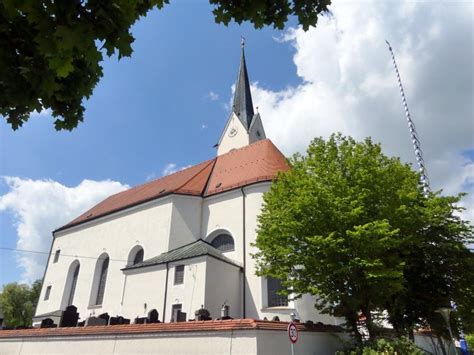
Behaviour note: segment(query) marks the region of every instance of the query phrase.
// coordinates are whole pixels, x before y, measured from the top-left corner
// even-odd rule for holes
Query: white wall
[[[147,313],[153,309],[157,310],[159,314],[159,319],[162,321],[164,297],[164,293],[166,282],[166,264],[159,265],[129,270],[125,272],[124,282],[123,303],[121,315],[129,319],[133,322],[134,318],[138,316],[142,317],[147,315]],[[146,311],[144,307],[145,302],[147,306]]]
[[[325,315],[321,315],[314,307],[314,298],[307,295],[297,301],[289,303],[288,307],[267,307],[266,280],[256,275],[255,260],[250,256],[258,251],[250,245],[256,241],[258,223],[257,218],[261,211],[263,200],[263,195],[270,187],[270,182],[265,182],[244,187],[245,201],[245,212],[246,260],[246,275],[245,286],[246,302],[245,317],[250,318],[261,319],[266,318],[270,320],[276,315],[282,320],[290,320],[290,315],[293,311],[303,320],[310,320],[327,324],[340,324],[341,320]],[[243,200],[242,191],[239,189],[207,198],[203,202],[203,212],[202,235],[213,237],[216,230],[228,230],[234,238],[235,246],[235,252],[224,253],[229,257],[242,264],[244,263],[243,254]]]
[[[337,318],[326,314],[322,314],[316,310],[315,306],[315,297],[305,294],[300,298],[294,301],[296,310],[296,314],[299,319],[304,322],[310,320],[314,322],[314,323],[321,322],[325,324],[340,325],[346,321],[342,318]]]
[[[221,305],[225,299],[231,306],[231,316],[235,318],[241,318],[241,277],[239,268],[211,257],[204,256],[176,262],[169,264],[168,286],[166,304],[165,321],[171,321],[171,315],[172,304],[182,304],[182,311],[187,313],[187,319],[195,319],[194,312],[204,306],[210,311],[213,318],[219,317]],[[159,319],[163,321],[163,312],[166,276],[166,264],[125,271],[125,290],[123,296],[123,306],[121,315],[133,320],[136,316],[145,316],[144,303],[147,303],[147,312],[154,308],[159,312]],[[177,265],[184,265],[184,283],[174,285],[175,269]]]
[[[173,195],[172,198],[172,212],[169,243],[168,249],[171,250],[200,239],[202,198],[200,197],[191,196]]]
[[[300,355],[332,355],[338,350],[343,348],[343,341],[349,338],[343,333],[311,332],[299,332],[298,340],[294,345],[294,353]],[[291,344],[286,332],[278,331],[267,331],[258,332],[257,343],[257,351],[258,355],[291,354]]]
[[[85,354],[148,354],[156,353],[158,348],[160,354],[191,354],[268,355],[286,355],[291,353],[291,347],[286,330],[256,330],[208,331],[192,332],[162,332],[143,334],[115,335],[63,336],[59,337],[7,338],[0,338],[0,354],[5,355],[62,354],[80,355]],[[298,342],[294,346],[294,355],[332,355],[346,343],[350,340],[349,335],[342,333],[312,332],[299,332]],[[415,335],[416,344],[430,353],[441,354],[441,349],[433,346],[429,336]],[[451,354],[455,351],[451,349]]]
[[[247,242],[246,273],[247,277],[246,290],[246,316],[250,318],[262,319],[266,317],[269,320],[276,316],[281,320],[290,321],[290,313],[294,313],[303,321],[310,320],[327,324],[340,324],[342,320],[326,315],[320,314],[314,307],[314,298],[306,294],[302,298],[295,301],[290,301],[287,307],[267,307],[266,279],[256,276],[256,264],[254,260],[250,255],[256,253],[258,249],[250,245],[256,241],[258,222],[257,217],[260,213],[263,205],[263,194],[270,188],[270,183],[263,183],[246,187],[244,191],[246,195],[246,236]]]
[[[124,276],[121,270],[126,264],[130,250],[139,243],[144,249],[144,259],[158,255],[168,250],[168,240],[171,217],[172,207],[170,198],[165,198],[124,211],[57,233],[53,242],[52,255],[48,263],[42,290],[36,313],[38,315],[60,309],[68,271],[72,262],[77,259],[80,263],[80,270],[77,283],[74,302],[82,319],[93,313],[97,315],[104,312],[111,314],[120,314],[122,309],[121,304]],[[89,304],[94,274],[98,257],[106,252],[110,259],[104,299],[102,306],[93,306]],[[44,301],[44,295],[48,285],[52,286],[49,300]],[[57,249],[62,250],[57,263],[53,263],[54,254]]]
[[[147,302],[147,310],[156,309],[159,313],[159,319],[163,322],[163,312],[165,312],[164,322],[170,322],[172,315],[172,304],[182,304],[182,312],[186,312],[188,319],[194,319],[194,312],[201,307],[205,303],[206,267],[206,257],[199,257],[180,261],[169,263],[168,280],[165,306],[165,292],[167,265],[165,264],[131,270],[126,271],[126,286],[124,296],[123,314],[127,317],[134,318],[139,314],[140,316],[144,315],[143,304]],[[184,265],[184,282],[181,284],[174,284],[175,267],[179,265]]]
[[[220,139],[219,144],[217,151],[217,155],[221,155],[228,152],[233,149],[237,149],[245,146],[249,144],[250,142],[249,134],[236,114],[232,112]],[[236,135],[230,136],[229,134],[232,129],[236,129],[237,131]]]
[[[194,312],[202,306],[205,302],[206,268],[206,257],[201,257],[181,261],[183,262],[174,262],[169,264],[169,268],[168,291],[167,296],[165,321],[169,322],[172,316],[171,311],[173,304],[182,304],[182,312],[187,313],[187,319],[194,319]],[[185,265],[184,272],[184,280],[183,284],[174,285],[175,267],[178,265]]]
[[[75,227],[56,233],[52,251],[62,250],[58,263],[53,263],[54,255],[50,258],[36,315],[58,310],[63,306],[64,293],[68,271],[75,259],[81,264],[74,301],[82,320],[93,314],[97,315],[106,312],[112,315],[121,315],[132,318],[144,312],[143,303],[147,303],[149,310],[152,303],[162,303],[156,295],[148,303],[143,295],[135,297],[130,293],[140,289],[142,294],[163,292],[163,272],[150,273],[151,280],[159,283],[153,287],[146,283],[147,277],[142,275],[127,279],[121,270],[126,264],[131,250],[138,245],[144,248],[144,259],[156,256],[171,249],[190,243],[200,237],[210,239],[219,231],[226,231],[234,237],[235,250],[224,255],[246,266],[245,293],[245,318],[271,319],[277,314],[281,320],[289,320],[289,314],[293,311],[303,320],[333,324],[337,322],[330,317],[319,315],[314,309],[312,298],[304,298],[284,308],[266,308],[265,280],[255,275],[255,263],[251,255],[258,250],[250,246],[256,240],[257,217],[262,207],[263,195],[270,187],[269,181],[244,187],[245,200],[240,188],[203,199],[191,196],[170,196]],[[185,286],[173,284],[174,268],[169,272],[166,320],[171,319],[171,304],[181,303],[189,318],[194,318],[194,313],[204,302],[206,283],[206,266],[203,258],[202,263],[185,262]],[[106,253],[110,259],[103,305],[93,305],[95,297],[91,292],[94,288],[98,257]],[[245,233],[246,255],[244,260],[243,206],[245,202]],[[52,288],[49,301],[44,301],[44,292],[50,284]],[[210,287],[220,276],[207,277]],[[209,303],[222,305],[222,301],[210,298]],[[240,281],[234,281],[230,287],[234,289]],[[161,318],[163,310],[157,308]],[[211,312],[214,318],[220,313]],[[230,310],[235,313],[234,305]],[[230,294],[242,294],[234,291]]]
[[[291,353],[290,344],[286,330],[239,330],[223,331],[179,332],[173,332],[146,334],[118,335],[70,336],[14,339],[0,339],[0,351],[1,355],[58,354],[102,354],[154,354],[159,350],[159,354],[166,355],[182,354],[237,355],[286,355]],[[343,334],[300,332],[300,337],[295,346],[295,355],[319,355],[334,354],[341,346],[340,338],[345,338]]]
[[[244,190],[246,197],[246,243],[247,241],[246,259],[246,317],[251,318],[262,319],[266,317],[271,320],[272,315],[267,314],[263,311],[264,301],[262,291],[262,278],[256,275],[256,264],[251,255],[257,252],[257,248],[251,246],[256,240],[257,232],[257,216],[260,214],[263,202],[263,193],[269,190],[270,183],[263,183],[246,187]]]
[[[243,209],[242,194],[239,189],[227,192],[206,198],[203,202],[202,219],[202,229],[201,234],[206,241],[210,242],[209,236],[214,236],[216,231],[223,230],[231,234],[234,240],[235,246],[235,251],[225,253],[226,256],[243,264],[243,224],[242,213]]]
[[[212,319],[219,318],[222,306],[225,301],[230,307],[230,317],[235,318],[243,318],[242,313],[242,274],[241,269],[237,267],[208,256],[207,261],[206,277],[205,296],[205,307],[210,311]]]

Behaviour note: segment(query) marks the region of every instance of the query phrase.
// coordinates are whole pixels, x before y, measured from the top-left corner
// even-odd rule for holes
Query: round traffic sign
[[[296,343],[298,339],[298,331],[295,323],[291,322],[290,322],[288,326],[288,334],[289,338],[292,343]]]

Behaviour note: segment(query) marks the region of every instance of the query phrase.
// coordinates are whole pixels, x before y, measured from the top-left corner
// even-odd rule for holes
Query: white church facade
[[[262,207],[263,196],[278,173],[289,169],[286,158],[266,136],[260,115],[254,112],[243,48],[232,111],[219,141],[216,157],[178,172],[110,196],[71,222],[53,232],[53,239],[35,319],[37,323],[70,305],[75,305],[82,320],[105,313],[132,319],[146,316],[150,310],[157,310],[161,322],[195,319],[194,312],[204,306],[213,318],[219,318],[223,304],[228,304],[231,318],[273,319],[276,315],[281,320],[289,320],[291,312],[300,320],[336,324],[338,319],[317,313],[314,307],[314,297],[306,296],[296,300],[280,296],[278,292],[280,285],[278,281],[257,276],[255,272],[255,263],[251,255],[257,251],[251,244],[256,241],[257,219]]]

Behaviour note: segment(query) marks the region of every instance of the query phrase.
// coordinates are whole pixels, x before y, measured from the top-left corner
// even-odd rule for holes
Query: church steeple
[[[254,114],[254,110],[253,106],[247,69],[246,66],[244,48],[244,40],[242,37],[241,46],[241,56],[239,73],[236,85],[233,102],[232,111],[237,115],[244,126],[248,131],[251,125]]]
[[[217,155],[222,155],[232,150],[240,148],[266,138],[261,118],[259,113],[254,111],[245,59],[244,46],[244,42],[242,37],[241,48],[241,56],[239,73],[235,89],[232,111],[225,127],[221,135],[217,148]]]

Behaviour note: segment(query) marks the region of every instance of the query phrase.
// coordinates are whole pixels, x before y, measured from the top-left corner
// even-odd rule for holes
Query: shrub
[[[337,352],[337,355],[376,355],[380,354],[389,355],[423,355],[424,353],[421,349],[416,346],[412,341],[405,337],[401,337],[393,339],[389,338],[379,338],[373,341],[368,342],[364,343],[361,347],[346,349],[342,351]]]

